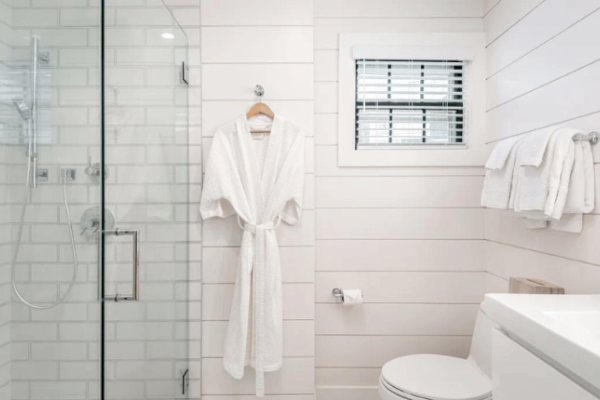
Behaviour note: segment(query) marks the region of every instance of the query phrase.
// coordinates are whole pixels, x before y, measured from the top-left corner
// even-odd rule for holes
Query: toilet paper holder
[[[339,298],[344,302],[344,297],[343,290],[339,288],[334,288],[332,291],[333,296]]]

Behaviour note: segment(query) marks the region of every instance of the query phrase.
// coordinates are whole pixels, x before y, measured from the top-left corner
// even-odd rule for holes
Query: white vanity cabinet
[[[493,333],[493,400],[598,400],[598,398],[591,394],[569,378],[507,336],[496,328]]]

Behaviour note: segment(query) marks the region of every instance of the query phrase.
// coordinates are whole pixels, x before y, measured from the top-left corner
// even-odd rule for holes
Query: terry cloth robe
[[[243,232],[239,262],[226,340],[224,367],[233,378],[240,379],[244,376],[244,366],[251,365],[255,370],[257,396],[264,396],[264,373],[277,370],[282,366],[282,298],[280,260],[275,229],[281,220],[293,226],[301,218],[304,174],[304,138],[299,128],[277,115],[272,122],[261,122],[262,115],[248,120],[245,115],[217,129],[207,162],[200,208],[202,219],[214,217],[226,218],[237,214],[238,223]],[[271,134],[250,134],[251,129],[267,129],[271,125]]]

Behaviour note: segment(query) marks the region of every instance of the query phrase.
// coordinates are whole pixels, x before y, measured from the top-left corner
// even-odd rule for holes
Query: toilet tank
[[[474,362],[478,367],[490,380],[492,376],[492,331],[499,326],[490,319],[489,319],[480,306],[477,317],[468,360]]]

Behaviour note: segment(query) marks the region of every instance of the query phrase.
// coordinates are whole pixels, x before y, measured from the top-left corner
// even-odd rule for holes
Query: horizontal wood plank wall
[[[560,0],[501,0],[486,2],[485,24],[487,37],[487,72],[488,145],[491,149],[499,140],[544,128],[565,125],[583,129],[587,131],[600,130],[600,46],[595,39],[600,35],[600,0],[586,0],[567,2]],[[486,209],[485,235],[489,293],[506,291],[508,279],[512,276],[540,278],[565,287],[567,292],[579,294],[600,293],[600,252],[596,244],[600,233],[600,219],[597,206],[591,215],[584,216],[584,230],[582,234],[570,234],[547,230],[526,230],[513,213]],[[599,148],[594,148],[597,193],[600,168]]]
[[[206,160],[215,131],[220,126],[246,112],[255,101],[254,88],[259,83],[266,89],[264,100],[273,110],[301,127],[305,136],[306,153],[304,213],[301,221],[294,227],[283,224],[277,229],[282,263],[284,331],[283,367],[279,371],[266,374],[266,398],[274,400],[310,400],[315,398],[314,289],[315,227],[314,128],[313,1],[279,0],[201,0],[202,94],[202,142],[203,160]],[[224,219],[214,218],[203,223],[202,394],[206,400],[254,400],[254,369],[247,368],[243,379],[238,381],[230,377],[222,368],[223,354],[242,234],[234,218]]]
[[[398,32],[441,31],[450,32],[483,31],[484,1],[461,0],[450,2],[439,0],[315,0],[315,47],[314,51],[315,137],[316,279],[315,283],[316,373],[317,396],[319,400],[379,400],[376,389],[381,366],[392,358],[413,353],[436,353],[463,357],[467,355],[478,304],[483,298],[488,280],[485,270],[484,214],[479,205],[483,169],[468,167],[436,168],[340,168],[337,164],[338,120],[338,39],[341,32]],[[341,307],[330,293],[334,287],[359,288],[364,292],[365,304],[352,308]]]

